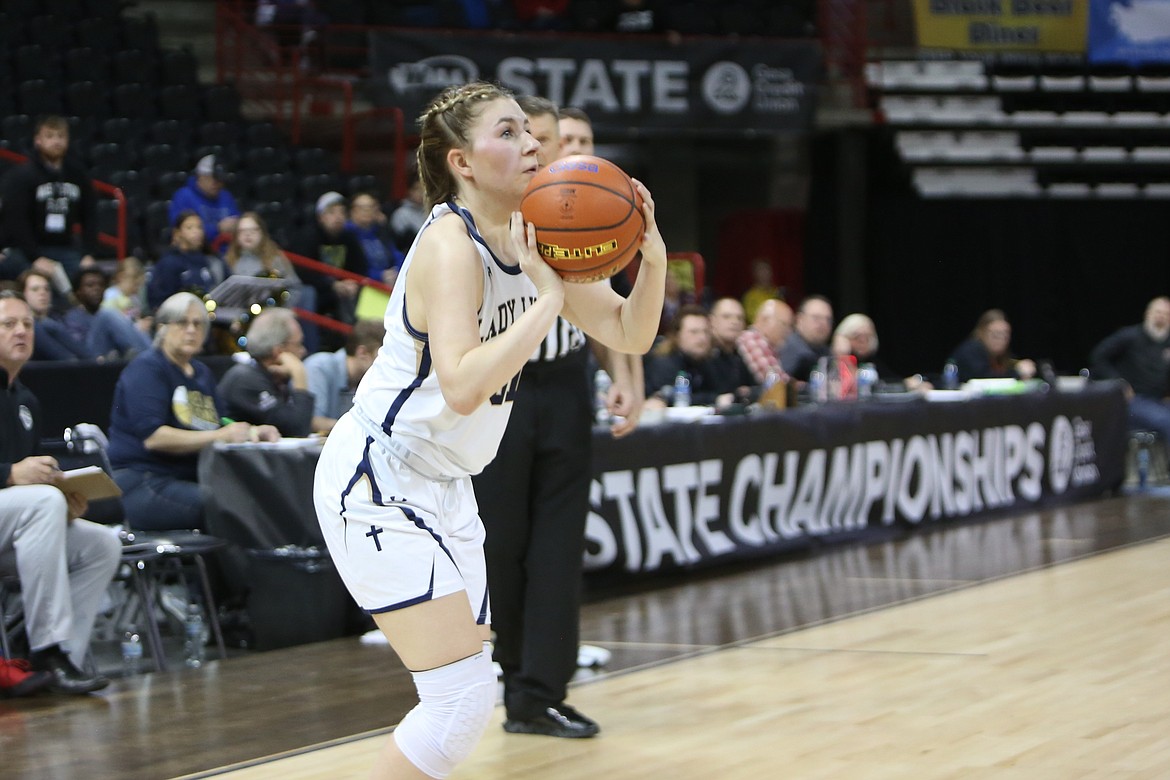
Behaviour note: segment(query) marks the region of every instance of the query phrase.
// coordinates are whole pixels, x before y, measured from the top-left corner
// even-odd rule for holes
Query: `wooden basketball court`
[[[612,649],[613,661],[605,672],[584,675],[572,689],[570,702],[603,724],[600,738],[578,741],[504,734],[500,708],[480,746],[452,778],[764,778],[1166,777],[1170,771],[1170,645],[1170,495],[1150,493],[913,534],[881,544],[843,548],[677,581],[664,588],[590,602],[583,613],[583,640]],[[49,697],[0,703],[0,776],[7,778],[225,778],[245,780],[366,776],[372,757],[394,723],[412,706],[413,689],[390,650],[347,639],[211,663],[205,668],[116,681],[107,695],[74,699]]]

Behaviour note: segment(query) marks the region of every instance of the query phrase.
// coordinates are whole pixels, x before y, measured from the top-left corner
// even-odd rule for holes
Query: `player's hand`
[[[60,479],[61,472],[55,459],[50,456],[30,456],[12,464],[8,483],[13,486],[20,485],[56,484]]]
[[[531,223],[525,223],[521,212],[517,211],[511,215],[510,226],[514,249],[522,270],[533,282],[537,288],[539,297],[551,295],[564,297],[564,283],[560,276],[540,255],[536,245],[535,226]]]
[[[632,388],[622,386],[615,383],[611,387],[607,396],[607,408],[614,420],[611,426],[611,435],[615,438],[620,438],[630,433],[637,427],[645,401],[643,394],[635,392]]]
[[[655,206],[652,195],[642,182],[636,179],[631,180],[643,199],[643,213],[646,224],[646,228],[641,247],[642,261],[665,266],[667,259],[665,242],[657,226],[655,215]]]

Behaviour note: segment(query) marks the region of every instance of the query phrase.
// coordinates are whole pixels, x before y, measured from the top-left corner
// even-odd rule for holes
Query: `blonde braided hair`
[[[512,99],[514,94],[504,87],[487,82],[478,81],[462,85],[451,86],[437,95],[419,117],[420,141],[417,151],[418,174],[424,188],[424,196],[427,212],[436,204],[456,196],[456,180],[447,165],[447,152],[453,148],[464,148],[470,144],[470,128],[486,101],[503,98]]]

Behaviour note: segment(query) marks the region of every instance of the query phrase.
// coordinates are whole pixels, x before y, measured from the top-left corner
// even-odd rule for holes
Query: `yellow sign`
[[[919,46],[926,48],[984,51],[1040,51],[1084,53],[1086,49],[1088,6],[1089,0],[914,0],[914,4]]]

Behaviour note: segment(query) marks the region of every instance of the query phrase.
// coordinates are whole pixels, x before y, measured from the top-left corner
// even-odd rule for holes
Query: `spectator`
[[[106,677],[84,671],[91,631],[104,592],[116,573],[121,557],[121,542],[111,529],[80,519],[88,504],[80,494],[65,495],[57,485],[61,473],[54,458],[37,454],[42,432],[39,427],[40,406],[35,396],[19,381],[18,375],[31,356],[34,345],[33,312],[17,293],[4,291],[0,293],[0,425],[5,433],[0,438],[0,573],[19,578],[33,669],[48,673],[30,675],[22,664],[0,666],[0,694],[24,695],[48,684],[53,690],[74,694],[90,693],[108,686]]]
[[[390,235],[386,217],[377,198],[366,192],[359,192],[352,197],[350,208],[350,219],[345,226],[358,237],[367,261],[367,277],[392,287],[404,257],[395,245]]]
[[[559,109],[560,157],[577,154],[595,155],[594,135],[591,120],[587,113],[580,109],[571,107]]]
[[[787,381],[787,376],[779,358],[779,354],[793,328],[794,314],[790,306],[782,300],[773,298],[764,301],[758,309],[751,327],[744,330],[737,339],[738,352],[748,368],[756,383],[765,384],[768,374],[775,372]]]
[[[173,226],[183,212],[194,211],[202,221],[205,239],[215,249],[227,243],[234,232],[241,212],[233,195],[224,185],[226,170],[214,155],[206,155],[197,162],[194,172],[185,184],[172,195],[169,211],[170,222]]]
[[[1029,379],[1036,374],[1036,366],[1031,359],[1017,359],[1010,353],[1011,327],[1003,311],[998,309],[991,309],[982,314],[970,337],[957,346],[949,359],[957,365],[960,383],[975,378],[1008,378]]]
[[[149,309],[146,297],[146,272],[142,263],[137,257],[127,256],[119,264],[114,276],[113,283],[104,291],[102,306],[121,313],[130,319],[144,333],[150,334],[153,328],[153,318],[148,315]]]
[[[179,213],[175,220],[171,248],[155,265],[151,271],[147,288],[149,305],[154,308],[176,293],[182,291],[191,292],[201,296],[205,295],[226,278],[226,266],[222,260],[206,251],[205,234],[202,220],[196,212],[188,210]]]
[[[312,312],[317,310],[317,289],[303,282],[290,261],[268,231],[266,223],[258,213],[249,211],[241,215],[236,231],[225,255],[225,261],[231,274],[287,280],[288,305]],[[306,350],[313,353],[317,350],[319,342],[319,330],[315,323],[301,321]]]
[[[753,285],[744,293],[742,301],[747,319],[754,320],[759,307],[764,301],[775,298],[782,298],[782,290],[774,283],[772,265],[769,259],[759,258],[752,262],[752,271]]]
[[[807,381],[811,371],[816,365],[820,358],[830,356],[831,350],[829,341],[833,330],[833,313],[831,305],[825,297],[818,295],[810,295],[802,301],[795,318],[793,332],[789,334],[780,353],[780,363],[790,376],[801,381]]]
[[[346,230],[347,208],[345,198],[339,193],[330,191],[320,196],[315,206],[316,220],[301,235],[294,252],[333,267],[366,277],[368,267],[364,252],[357,236]],[[359,282],[310,271],[305,271],[304,280],[318,290],[318,311],[346,322],[353,322],[356,300],[359,290]]]
[[[59,294],[68,295],[71,277],[82,267],[92,265],[97,248],[96,199],[87,170],[67,155],[70,140],[68,123],[60,116],[46,116],[36,123],[33,157],[7,174],[2,187],[4,233],[10,245],[0,257],[0,279],[15,279],[26,269],[33,266],[51,280]],[[74,230],[77,225],[81,228],[80,247],[76,242]]]
[[[418,175],[417,162],[412,159],[408,164],[409,185],[406,196],[391,213],[389,224],[390,235],[397,249],[404,254],[408,252],[427,215],[424,204],[424,186]]]
[[[133,527],[147,530],[202,529],[204,525],[202,493],[196,480],[198,453],[216,441],[278,440],[280,434],[270,426],[254,426],[245,422],[223,422],[216,401],[216,383],[209,367],[194,358],[201,350],[208,331],[209,317],[201,299],[185,291],[168,297],[156,310],[158,326],[153,348],[133,359],[118,378],[111,412],[109,455],[116,481],[123,491],[122,499],[127,521]]]
[[[713,353],[708,315],[700,306],[690,304],[681,309],[675,319],[667,339],[646,356],[646,389],[648,404],[652,397],[662,404],[669,405],[673,399],[673,388],[676,377],[683,372],[689,377],[693,404],[722,408],[736,402],[749,400],[751,395],[751,377],[741,360],[733,372],[725,374],[720,364],[712,360]]]
[[[353,393],[361,379],[372,364],[384,339],[385,329],[381,320],[359,320],[347,338],[345,347],[333,352],[317,352],[304,360],[308,381],[308,388],[314,399],[312,426],[314,431],[328,432],[352,404]]]
[[[1124,380],[1129,401],[1128,418],[1131,429],[1158,431],[1164,446],[1170,447],[1170,405],[1166,402],[1170,392],[1170,298],[1159,296],[1148,303],[1142,323],[1121,328],[1097,344],[1090,353],[1090,371],[1095,378]]]
[[[879,355],[879,341],[874,322],[865,314],[855,313],[847,316],[838,324],[832,339],[832,353],[836,356],[853,356],[858,366],[868,363],[873,365],[877,372],[879,381],[887,386],[900,385],[908,389],[930,389],[930,385],[924,383],[920,375],[905,378],[889,366]]]
[[[23,276],[25,297],[36,318],[37,343],[34,357],[38,360],[78,360],[130,357],[150,347],[150,339],[128,319],[114,311],[100,307],[106,286],[106,273],[96,266],[79,271],[76,298],[78,303],[59,312],[52,309],[52,296],[48,279],[32,268]]]
[[[308,389],[306,368],[302,360],[305,353],[302,330],[292,312],[287,309],[271,308],[263,311],[253,319],[245,340],[246,350],[252,361],[235,365],[226,372],[219,384],[220,406],[229,418],[258,425],[271,425],[286,437],[306,437],[312,431],[313,397]]]
[[[735,386],[750,386],[759,385],[763,382],[755,378],[738,350],[738,340],[745,329],[744,310],[739,301],[729,296],[717,300],[713,306],[709,315],[710,329],[713,347],[711,360],[715,363],[720,374],[726,376],[738,376]]]

